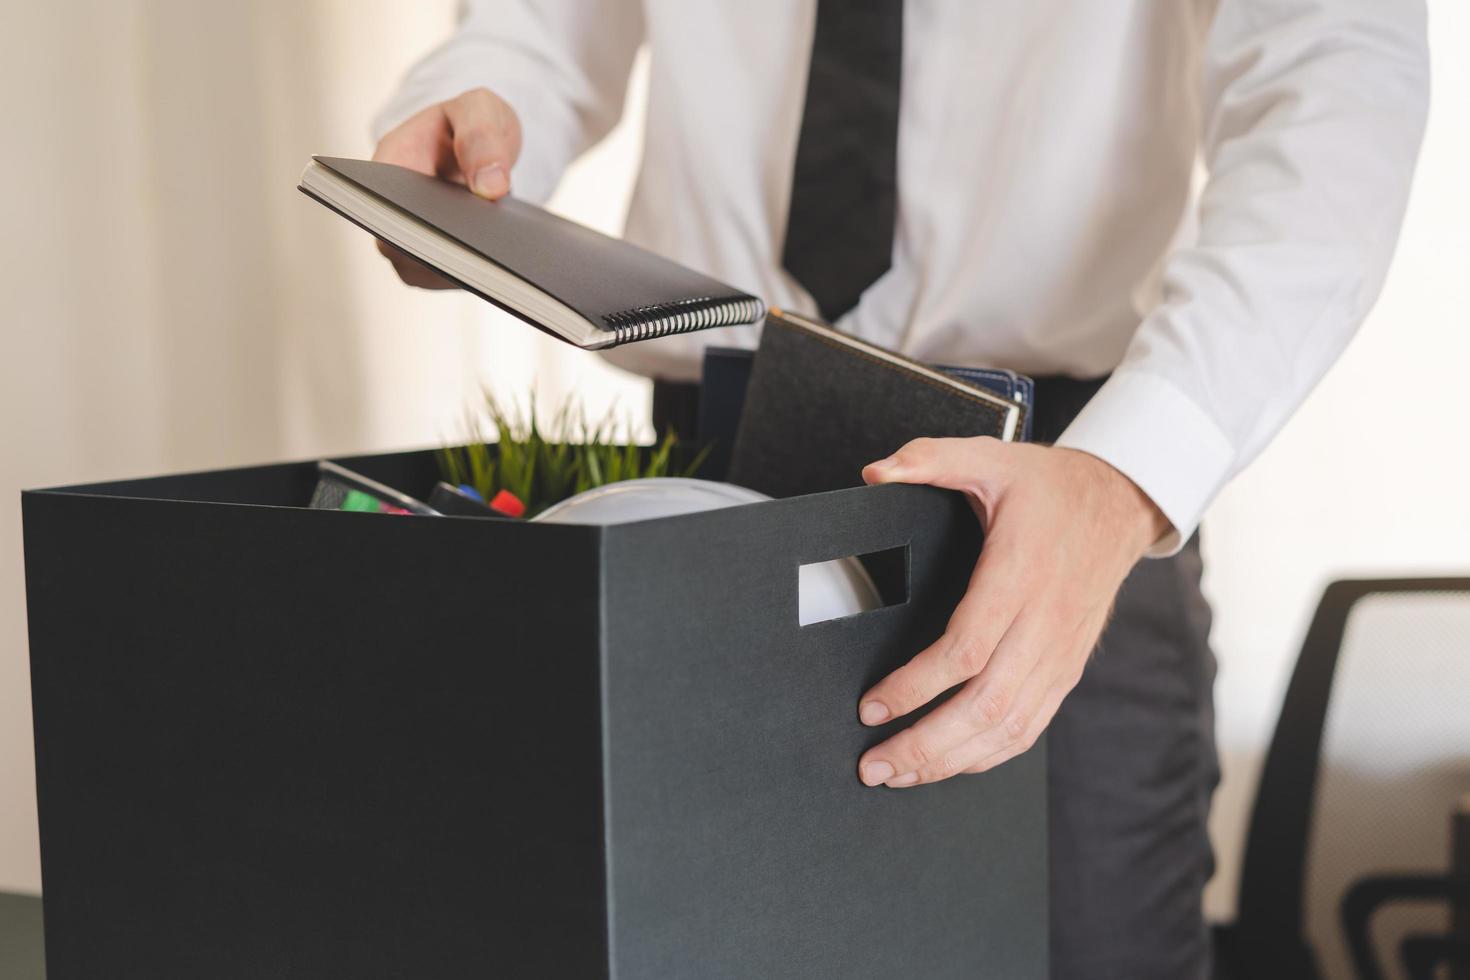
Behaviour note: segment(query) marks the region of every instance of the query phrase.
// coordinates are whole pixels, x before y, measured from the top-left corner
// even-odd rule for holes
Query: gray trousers
[[[1218,779],[1212,699],[1215,663],[1207,642],[1211,614],[1200,590],[1201,560],[1197,535],[1175,557],[1142,561],[1124,583],[1112,619],[1078,687],[1065,700],[1048,734],[1052,977],[1056,980],[1192,980],[1209,976],[1211,949],[1202,913],[1202,891],[1215,866],[1206,824],[1211,796]]]
[[[1058,980],[1196,980],[1210,976],[1212,952],[1202,913],[1202,892],[1215,867],[1206,825],[1211,797],[1218,780],[1212,693],[1216,665],[1208,643],[1211,615],[1200,589],[1202,566],[1197,534],[1175,557],[1143,560],[1127,578],[1116,600],[1114,614],[1077,688],[1066,698],[1048,731],[1052,978]],[[1044,444],[1055,440],[1106,379],[1077,380],[1055,377],[1037,379],[1033,439]]]

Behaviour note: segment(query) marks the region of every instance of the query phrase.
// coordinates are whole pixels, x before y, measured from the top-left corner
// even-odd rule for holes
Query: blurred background
[[[309,154],[370,155],[369,121],[411,62],[452,28],[454,0],[326,0],[209,4],[173,0],[69,0],[46,4],[6,1],[0,38],[0,90],[6,139],[0,158],[0,299],[5,332],[0,377],[0,891],[40,892],[18,490],[23,488],[337,454],[427,446],[456,436],[482,385],[515,398],[535,389],[547,405],[574,391],[594,410],[613,405],[646,428],[648,384],[529,330],[467,295],[404,288],[363,234],[297,193],[294,183]],[[1435,89],[1429,131],[1402,243],[1382,301],[1346,356],[1262,458],[1222,494],[1203,526],[1220,670],[1217,698],[1224,776],[1213,819],[1221,869],[1207,896],[1212,916],[1230,915],[1242,832],[1261,758],[1304,627],[1324,584],[1335,577],[1470,571],[1470,126],[1470,8],[1460,0],[1430,0]],[[551,206],[603,231],[619,230],[640,148],[643,72],[639,67],[623,124],[571,169]]]

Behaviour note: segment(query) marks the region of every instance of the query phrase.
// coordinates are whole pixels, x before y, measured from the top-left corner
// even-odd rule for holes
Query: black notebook
[[[1022,435],[1026,407],[1020,403],[805,318],[775,310],[766,319],[746,394],[729,470],[729,481],[781,498],[861,485],[864,465],[888,456],[913,438],[989,436],[1011,442]]]
[[[591,350],[687,331],[757,322],[764,313],[764,304],[757,298],[624,241],[614,239],[513,197],[490,203],[459,185],[390,164],[319,156],[313,158],[300,179],[300,190],[456,283],[536,327],[577,346]]]

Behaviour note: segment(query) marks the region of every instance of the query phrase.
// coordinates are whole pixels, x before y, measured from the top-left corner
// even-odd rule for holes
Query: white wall
[[[546,396],[575,388],[593,405],[613,401],[643,411],[646,386],[505,320],[463,296],[427,294],[398,288],[360,234],[295,194],[294,177],[309,152],[366,153],[365,121],[412,56],[448,27],[452,0],[412,5],[383,0],[320,0],[310,5],[93,1],[18,9],[0,42],[0,118],[18,120],[0,164],[0,187],[35,187],[34,194],[0,197],[4,228],[24,231],[0,237],[0,309],[4,309],[5,353],[0,359],[0,581],[0,889],[38,890],[18,518],[18,487],[435,442],[448,433],[482,379],[505,391],[524,390],[534,374]],[[1263,458],[1221,496],[1205,527],[1221,674],[1217,694],[1226,771],[1214,821],[1222,868],[1208,899],[1217,915],[1231,908],[1241,822],[1291,660],[1321,585],[1338,575],[1470,570],[1470,382],[1470,78],[1460,52],[1470,49],[1470,9],[1458,0],[1433,0],[1436,102],[1405,239],[1382,303],[1347,356]],[[637,118],[576,167],[555,206],[608,229],[619,225],[637,152]]]

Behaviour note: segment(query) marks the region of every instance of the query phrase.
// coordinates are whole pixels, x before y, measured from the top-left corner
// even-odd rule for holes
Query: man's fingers
[[[984,671],[997,645],[1011,627],[1021,604],[1026,572],[1003,547],[982,553],[972,574],[969,585],[949,621],[943,636],[865,693],[859,700],[859,719],[869,725],[882,724],[913,711],[948,690]]]
[[[862,477],[867,484],[892,483],[928,484],[945,488],[977,492],[976,472],[985,472],[992,478],[1002,478],[1009,465],[997,449],[1006,445],[991,437],[967,438],[923,438],[912,440],[886,459],[876,461],[863,468]]]
[[[486,89],[474,89],[444,104],[444,113],[450,124],[454,156],[461,174],[472,191],[488,199],[497,199],[509,192],[511,169],[519,155],[521,144],[520,123],[510,106]]]
[[[996,647],[1013,621],[1014,611],[1007,603],[986,600],[977,589],[971,589],[961,602],[943,636],[904,665],[890,674],[861,697],[859,704],[859,718],[866,725],[878,725],[906,715],[948,690],[974,677],[986,668]]]
[[[384,135],[375,149],[372,157],[374,161],[390,163],[430,175],[442,176],[454,165],[449,124],[441,105],[434,105],[414,115]]]
[[[1043,642],[1036,630],[1013,626],[984,671],[961,688],[953,697],[910,727],[863,754],[858,772],[865,783],[904,786],[950,777],[994,750],[1024,736],[1043,693],[1032,679]]]
[[[974,733],[942,753],[906,772],[901,772],[885,783],[892,788],[902,788],[940,781],[962,773],[976,772],[979,764],[997,765],[1004,759],[1018,755],[1032,747],[1056,709],[1055,704],[1048,707],[1047,703],[1053,683],[1045,670],[1032,669],[1009,697],[1004,715],[993,726]],[[990,697],[994,694],[982,691],[981,679],[976,680],[976,697]],[[1008,680],[996,679],[993,683],[997,688],[1009,684]],[[1033,669],[1039,657],[1030,657],[1029,662]]]
[[[381,254],[390,260],[401,280],[409,285],[429,289],[450,289],[457,288],[455,284],[408,254],[382,239],[377,239],[377,247]]]
[[[994,768],[1032,748],[1050,724],[1069,690],[1060,685],[1055,685],[1046,691],[1034,714],[1029,728],[1019,739],[999,746],[962,770],[967,774],[979,774]]]
[[[982,773],[1003,763],[1029,749],[1051,723],[1064,700],[1081,679],[1083,666],[1073,666],[1060,673],[1047,676],[1042,697],[1031,713],[1031,725],[1025,735],[1016,742],[999,746],[989,755],[978,760],[963,771],[970,774]],[[1070,665],[1085,665],[1088,656],[1096,645],[1098,636],[1106,619],[1106,610],[1089,615],[1079,626],[1072,636],[1073,654],[1061,662]]]
[[[510,106],[487,90],[477,89],[419,112],[385,134],[373,153],[373,160],[393,164],[469,185],[475,192],[492,200],[509,192],[509,173],[520,152],[521,132],[518,119]],[[376,247],[390,260],[401,279],[410,285],[438,289],[454,288],[453,283],[392,245],[380,240]]]

